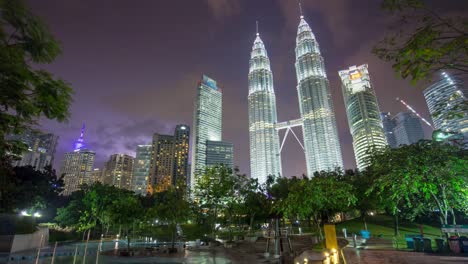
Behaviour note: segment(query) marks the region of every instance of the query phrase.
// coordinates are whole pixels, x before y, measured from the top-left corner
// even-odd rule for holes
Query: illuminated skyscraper
[[[368,165],[366,160],[368,157],[367,151],[376,148],[381,148],[386,147],[387,143],[383,129],[383,125],[380,116],[380,111],[374,89],[372,87],[367,64],[357,66],[352,66],[346,70],[338,71],[342,84],[342,89],[350,131],[353,139],[353,146],[358,168],[362,170]]]
[[[177,125],[175,129],[174,138],[174,149],[173,147],[174,152],[173,157],[174,155],[172,174],[172,185],[176,185],[178,180],[183,180],[188,181],[188,168],[189,146],[190,130],[189,126],[185,125]]]
[[[466,97],[467,91],[463,84],[462,80],[443,72],[441,79],[433,84],[423,91],[424,96],[425,98],[434,123],[435,129],[439,129],[446,132],[456,132],[464,135],[465,141],[468,141],[468,114],[465,110],[463,114],[463,108],[459,107],[466,103]],[[449,116],[455,112],[461,113],[461,116]]]
[[[132,190],[132,181],[134,161],[134,157],[124,154],[113,154],[105,164],[104,175],[103,180],[104,178],[104,183],[123,189]]]
[[[65,153],[64,161],[61,168],[60,173],[64,175],[64,188],[63,195],[69,195],[74,192],[80,189],[80,185],[91,183],[93,171],[93,167],[95,158],[95,152],[85,148],[84,139],[84,131],[85,127],[83,126],[79,139],[75,142],[74,147],[74,151],[72,152]]]
[[[336,167],[343,167],[342,159],[332,101],[329,84],[325,70],[324,61],[320,53],[319,45],[309,26],[302,15],[301,15],[297,33],[295,54],[296,52],[296,61],[295,65],[298,84],[297,88],[301,117],[303,121],[303,128],[304,144],[307,167],[307,175],[312,176],[315,171],[328,170],[332,170]]]
[[[167,190],[172,183],[172,172],[174,157],[174,136],[170,135],[164,135],[156,133],[153,135],[152,152],[152,158],[150,168],[150,175],[148,192],[153,193],[153,191],[158,192],[162,191]]]
[[[258,32],[252,47],[248,79],[249,81],[249,93],[248,97],[249,115],[250,158],[251,173],[251,177],[258,179],[259,183],[264,183],[269,175],[273,175],[277,176],[281,174],[281,162],[279,152],[279,140],[278,133],[275,129],[275,124],[277,121],[276,101],[273,84],[273,77],[267,52]]]
[[[218,88],[216,81],[204,75],[202,81],[199,82],[197,88],[197,95],[195,103],[194,115],[193,122],[191,166],[191,177],[190,182],[192,190],[196,182],[195,177],[205,169],[206,165],[206,148],[207,140],[216,141],[222,141],[222,94],[221,89]]]
[[[147,190],[150,173],[151,162],[152,158],[152,145],[138,145],[136,151],[136,155],[134,164],[133,168],[132,187],[133,191],[137,194],[144,195],[147,193]]]

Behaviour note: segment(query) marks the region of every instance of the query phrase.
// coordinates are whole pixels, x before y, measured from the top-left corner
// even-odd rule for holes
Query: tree
[[[42,64],[52,63],[61,51],[59,45],[42,21],[31,13],[29,9],[20,0],[0,0],[0,159],[5,159],[11,154],[20,154],[25,146],[19,142],[5,139],[8,134],[20,134],[27,128],[36,123],[37,119],[43,117],[60,121],[65,121],[68,117],[72,91],[71,87],[64,81],[53,77],[51,73],[37,68]]]
[[[266,191],[264,187],[258,183],[258,179],[248,178],[243,186],[240,191],[240,196],[243,197],[243,202],[240,210],[240,214],[246,215],[249,222],[249,232],[253,232],[255,221],[265,221],[270,215],[271,207],[271,203],[267,196]]]
[[[195,202],[198,203],[199,207],[202,212],[206,212],[214,239],[217,227],[216,226],[218,219],[218,215],[222,214],[226,216],[232,217],[233,204],[239,202],[240,197],[238,191],[240,187],[240,183],[238,175],[233,174],[232,170],[224,166],[215,166],[206,168],[205,172],[197,177],[194,192]]]
[[[7,185],[2,185],[3,193],[8,195],[3,196],[2,203],[2,210],[9,212],[26,210],[32,213],[41,210],[54,208],[59,200],[59,195],[63,189],[63,179],[56,176],[55,170],[53,170],[51,166],[46,166],[43,171],[39,171],[30,166],[12,168],[10,172],[7,173],[8,181]]]
[[[464,75],[468,74],[468,17],[445,16],[440,14],[435,10],[426,5],[424,0],[384,0],[382,6],[386,10],[399,16],[396,32],[384,38],[373,50],[374,54],[386,61],[393,62],[392,66],[396,72],[404,78],[410,78],[414,83],[420,80],[427,80],[440,70],[449,70],[455,73]]]
[[[344,180],[353,186],[353,193],[356,198],[356,203],[354,204],[354,208],[359,211],[361,219],[362,219],[364,224],[365,230],[367,230],[367,223],[366,218],[369,213],[374,210],[380,209],[380,204],[377,196],[375,192],[366,192],[372,184],[376,176],[374,174],[371,170],[368,169],[363,171],[347,171],[344,176]]]
[[[120,234],[120,230],[124,231],[122,236],[125,235],[127,239],[127,250],[131,249],[130,248],[130,241],[131,231],[135,229],[135,223],[142,217],[143,213],[143,208],[141,204],[139,199],[130,191],[122,189],[117,188],[119,192],[117,198],[118,199],[113,200],[109,206],[105,208],[105,212],[112,224],[119,226],[119,236]]]
[[[177,186],[171,186],[165,191],[154,194],[155,200],[154,206],[149,209],[148,213],[151,219],[159,219],[160,222],[167,224],[171,231],[172,249],[175,245],[175,241],[177,230],[177,225],[178,225],[189,219],[190,213],[190,204],[189,199],[187,196],[186,186],[182,183],[178,183]]]
[[[282,199],[277,205],[277,209],[284,216],[289,218],[306,219],[312,219],[317,227],[320,237],[322,237],[321,225],[326,222],[329,222],[332,216],[339,212],[347,211],[356,201],[353,191],[353,186],[343,180],[340,169],[334,171],[326,171],[316,172],[312,178],[303,177],[302,179],[293,178],[289,179],[284,178],[278,181],[279,183],[287,181],[289,182],[283,185],[281,193],[286,193],[284,186],[288,186],[286,198]]]
[[[468,169],[468,159],[465,151],[446,144],[430,141],[421,141],[415,144],[402,146],[396,149],[387,148],[375,152],[370,159],[371,163],[370,168],[379,176],[372,185],[369,191],[376,191],[389,210],[396,215],[401,207],[411,208],[413,215],[419,215],[426,211],[438,212],[441,224],[448,224],[449,215],[452,214],[452,219],[455,219],[454,209],[464,210],[468,196],[468,177],[466,173]]]

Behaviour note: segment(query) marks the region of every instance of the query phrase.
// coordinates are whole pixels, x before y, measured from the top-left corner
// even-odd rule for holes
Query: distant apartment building
[[[187,182],[188,175],[189,171],[188,167],[189,151],[190,128],[186,125],[177,125],[175,129],[174,138],[174,156],[173,167],[172,176],[173,174],[172,180],[172,184],[176,184],[179,180]]]
[[[90,183],[103,183],[103,170],[102,170],[98,168],[94,168],[91,175]]]
[[[47,166],[53,164],[55,152],[59,137],[51,133],[42,133],[37,131],[29,130],[25,130],[22,134],[9,136],[8,139],[20,141],[27,145],[27,150],[22,153],[12,164],[14,166],[32,166],[36,170],[43,170]]]
[[[152,156],[150,164],[150,169],[148,185],[148,190],[150,193],[163,191],[168,189],[169,186],[176,184],[178,180],[182,180],[187,181],[189,171],[188,170],[188,163],[190,131],[189,126],[181,124],[176,126],[174,133],[174,135],[164,135],[156,133],[153,135],[152,148]]]
[[[104,169],[103,179],[105,184],[112,185],[119,188],[130,190],[132,190],[132,177],[133,173],[134,157],[124,154],[113,154],[105,164]]]

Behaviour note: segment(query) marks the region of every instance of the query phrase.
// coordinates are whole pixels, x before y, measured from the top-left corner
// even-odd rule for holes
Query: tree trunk
[[[216,231],[216,227],[217,211],[217,207],[215,207],[214,214],[213,222],[212,227],[212,238],[215,239],[216,239],[216,235],[215,237]]]
[[[171,249],[174,249],[175,247],[175,233],[173,228],[172,231],[172,239],[171,243],[172,241]]]
[[[250,223],[249,228],[250,228],[249,232],[251,235],[251,233],[253,229],[253,225],[254,221],[255,213],[253,213],[250,218]]]
[[[398,211],[395,214],[394,220],[395,220],[394,230],[394,234],[395,236],[399,236],[399,226]]]
[[[451,211],[452,219],[452,224],[454,225],[458,224],[456,222],[456,216],[453,208],[451,208],[450,213]]]

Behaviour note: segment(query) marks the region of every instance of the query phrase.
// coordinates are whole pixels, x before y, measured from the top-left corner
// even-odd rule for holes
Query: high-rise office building
[[[124,154],[112,154],[109,159],[105,164],[104,175],[104,183],[110,185],[123,189],[132,190],[131,186],[132,180],[134,160],[134,157]]]
[[[381,117],[386,138],[391,148],[396,148],[402,145],[406,145],[413,144],[425,138],[424,132],[421,121],[416,115],[411,112],[401,112],[394,116],[393,116],[388,112],[384,113],[381,113]]]
[[[95,157],[95,152],[87,149],[84,143],[84,134],[85,128],[83,124],[80,136],[75,143],[73,152],[65,153],[64,160],[60,172],[61,175],[64,174],[64,188],[63,195],[69,195],[74,192],[80,189],[81,185],[86,184],[90,184],[91,182],[93,172],[93,168]]]
[[[320,53],[319,45],[310,27],[301,15],[297,33],[295,54],[296,52],[296,61],[295,65],[298,84],[297,88],[301,117],[303,121],[303,128],[304,144],[307,167],[307,175],[312,176],[314,172],[324,170],[332,170],[336,167],[343,167],[343,165],[331,95],[323,58]]]
[[[466,111],[459,116],[450,116],[455,112],[461,113],[461,109],[457,109],[461,105],[466,103],[467,88],[465,88],[462,80],[456,77],[451,76],[444,72],[441,75],[441,79],[433,84],[423,91],[424,96],[426,101],[434,123],[435,129],[439,129],[445,132],[453,132],[463,134],[466,142],[468,139],[468,114]]]
[[[27,150],[22,153],[17,160],[13,161],[13,166],[32,166],[36,170],[43,170],[47,166],[53,164],[55,152],[59,137],[51,133],[42,133],[37,131],[29,130],[25,130],[22,134],[9,136],[8,139],[13,140],[20,141],[27,145]]]
[[[396,125],[394,128],[394,135],[396,140],[397,146],[404,145],[408,145],[413,144],[425,138],[421,120],[414,114],[410,112],[399,112],[394,118]]]
[[[188,181],[188,172],[189,146],[190,130],[189,126],[185,125],[177,125],[175,129],[174,138],[174,156],[172,172],[172,184],[175,185],[179,180]]]
[[[136,151],[136,155],[133,167],[132,186],[133,191],[137,194],[141,195],[145,195],[147,192],[152,156],[152,145],[138,145]]]
[[[216,81],[204,75],[202,79],[198,84],[197,89],[197,94],[195,104],[192,133],[191,177],[190,182],[192,190],[196,182],[195,177],[205,169],[206,165],[206,145],[208,140],[215,141],[222,141],[222,94],[221,90],[217,85]]]
[[[158,192],[166,190],[171,185],[176,185],[179,179],[188,182],[189,178],[188,156],[189,152],[190,127],[184,124],[180,124],[175,127],[174,135],[163,135],[156,133],[153,135],[153,139],[151,151],[150,172],[147,184],[147,192],[153,193],[154,191]]]
[[[152,158],[150,168],[150,181],[148,187],[148,192],[153,193],[154,191],[158,192],[166,190],[172,183],[172,172],[174,157],[174,136],[168,135],[163,135],[155,133],[153,136],[152,149]]]
[[[278,132],[274,129],[277,122],[276,98],[274,91],[272,70],[271,72],[270,63],[265,46],[257,32],[255,40],[253,44],[249,66],[249,72],[248,76],[249,84],[248,104],[249,108],[249,128],[250,150],[250,155],[251,177],[258,179],[259,183],[264,183],[269,175],[273,175],[277,176],[281,174],[281,162],[279,150],[279,139]]]
[[[396,140],[395,134],[394,133],[394,129],[396,126],[396,122],[393,118],[390,112],[382,112],[381,114],[381,118],[383,126],[383,128],[388,144],[391,148],[395,148],[398,146]]]
[[[346,70],[338,71],[342,84],[342,90],[345,104],[349,127],[353,140],[353,146],[358,169],[363,170],[368,164],[369,151],[375,148],[384,148],[387,144],[380,115],[380,111],[374,89],[372,87],[367,64],[357,66],[352,66]]]
[[[208,140],[206,144],[206,167],[219,166],[224,166],[228,168],[233,169],[233,144],[229,142],[221,141],[212,141]]]

